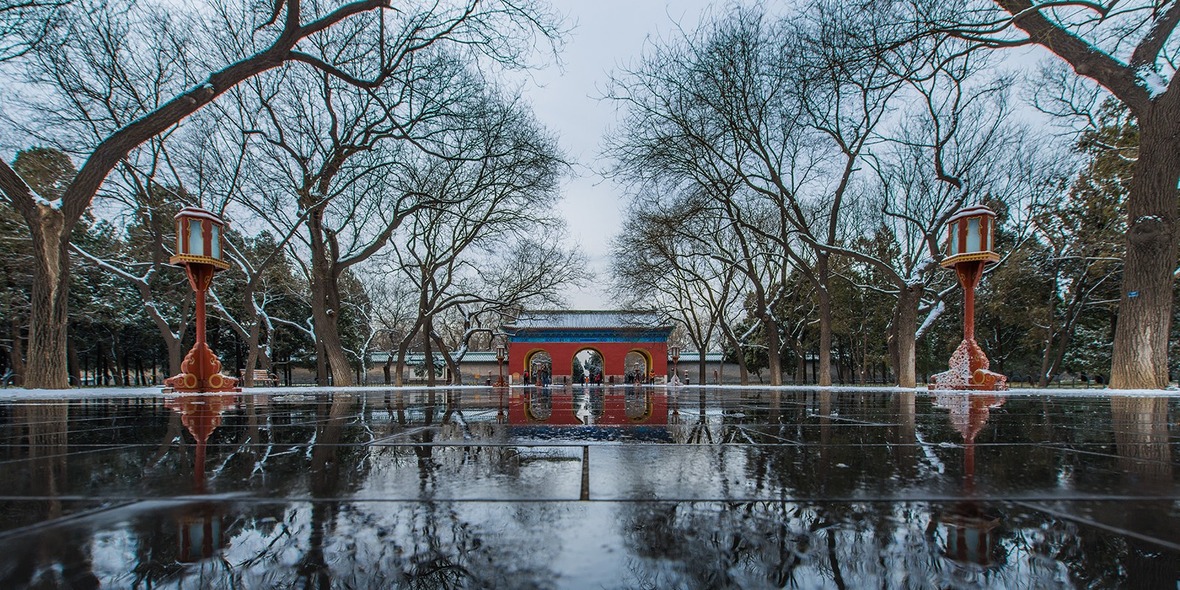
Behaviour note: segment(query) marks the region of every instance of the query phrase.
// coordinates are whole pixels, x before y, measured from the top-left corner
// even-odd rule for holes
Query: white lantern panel
[[[958,234],[959,224],[953,222],[950,226],[948,243],[948,255],[952,256],[959,254],[959,238]]]
[[[218,260],[222,259],[222,255],[220,245],[220,227],[215,223],[212,224],[211,251],[211,257]]]
[[[970,253],[982,251],[980,224],[981,219],[978,217],[968,219],[968,224],[966,240],[966,247],[965,251]]]
[[[197,219],[189,219],[188,247],[188,254],[195,256],[208,256],[204,250],[204,246],[201,225],[201,220]]]

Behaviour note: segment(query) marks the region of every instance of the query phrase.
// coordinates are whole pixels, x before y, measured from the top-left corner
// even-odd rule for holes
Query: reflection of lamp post
[[[975,439],[989,419],[990,410],[1004,404],[1004,398],[988,394],[940,393],[935,395],[934,405],[949,410],[951,423],[963,437],[964,443],[963,470],[964,474],[963,499],[938,516],[945,537],[943,555],[961,564],[972,564],[988,567],[996,565],[997,557],[1001,556],[999,538],[1000,516],[986,510],[975,498]]]
[[[504,362],[507,357],[507,348],[501,343],[496,346],[496,357],[498,362],[499,376],[496,387],[505,387],[504,374]]]
[[[995,220],[995,214],[985,206],[975,206],[961,209],[948,220],[947,255],[940,264],[945,268],[954,268],[964,295],[963,340],[951,357],[948,371],[932,376],[932,387],[939,389],[1001,390],[1007,389],[1007,379],[1003,375],[990,371],[988,359],[974,338],[974,295],[985,266],[998,261],[1000,257],[992,250]]]
[[[236,395],[182,395],[176,398],[166,400],[165,406],[180,414],[182,423],[195,440],[194,475],[194,494],[206,493],[205,460],[207,442],[213,432],[222,423],[222,413],[235,407]],[[192,563],[213,557],[223,546],[225,541],[221,529],[221,514],[214,502],[199,502],[185,509],[178,522],[180,546],[178,560],[185,563]]]
[[[671,345],[668,349],[670,355],[673,361],[673,376],[672,383],[679,383],[678,372],[678,361],[680,353],[680,347],[676,345]]]
[[[181,367],[181,373],[165,380],[165,389],[188,392],[208,392],[241,391],[236,387],[237,379],[221,375],[221,363],[206,343],[206,292],[209,288],[215,272],[228,269],[230,265],[223,259],[222,235],[225,224],[220,218],[202,208],[186,207],[176,215],[177,227],[177,254],[170,258],[170,263],[184,266],[191,286],[196,295],[195,324],[196,342],[183,361]]]

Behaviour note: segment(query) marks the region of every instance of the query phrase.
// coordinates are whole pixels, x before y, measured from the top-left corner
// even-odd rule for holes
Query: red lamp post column
[[[206,343],[206,294],[215,272],[229,268],[229,263],[224,260],[221,242],[225,222],[207,210],[195,207],[186,207],[177,214],[177,254],[170,258],[170,263],[184,267],[196,297],[195,343],[182,362],[181,373],[165,380],[165,391],[198,392],[216,392],[239,391],[237,379],[221,375],[221,363]]]
[[[505,387],[506,384],[504,378],[504,362],[507,357],[507,347],[502,343],[496,346],[496,355],[499,371],[499,377],[495,387]]]
[[[954,268],[964,295],[963,330],[963,340],[952,355],[949,370],[932,376],[931,387],[935,389],[974,390],[1004,390],[1008,389],[1006,376],[990,371],[987,357],[976,341],[974,334],[974,312],[975,292],[986,266],[999,261],[999,255],[992,251],[995,214],[985,206],[974,206],[960,210],[948,220],[947,255],[940,264],[945,268]]]

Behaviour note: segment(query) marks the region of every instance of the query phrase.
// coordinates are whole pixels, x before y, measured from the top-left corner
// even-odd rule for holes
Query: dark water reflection
[[[1052,587],[1175,587],[1180,575],[1180,502],[1174,468],[1176,397],[929,396],[925,392],[595,388],[391,392],[9,401],[0,404],[0,588],[389,588],[504,588]]]

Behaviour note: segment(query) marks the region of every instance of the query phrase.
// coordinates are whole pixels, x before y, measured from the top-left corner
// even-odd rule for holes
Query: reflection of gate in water
[[[523,409],[529,422],[546,422],[552,417],[553,407],[552,393],[548,388],[541,391],[528,393],[520,396],[523,401]]]
[[[609,390],[594,390],[575,393],[567,391],[512,393],[509,402],[509,423],[515,425],[544,425],[561,426],[598,425],[663,425],[668,423],[668,405],[667,394],[663,391],[630,389],[625,391]]]

